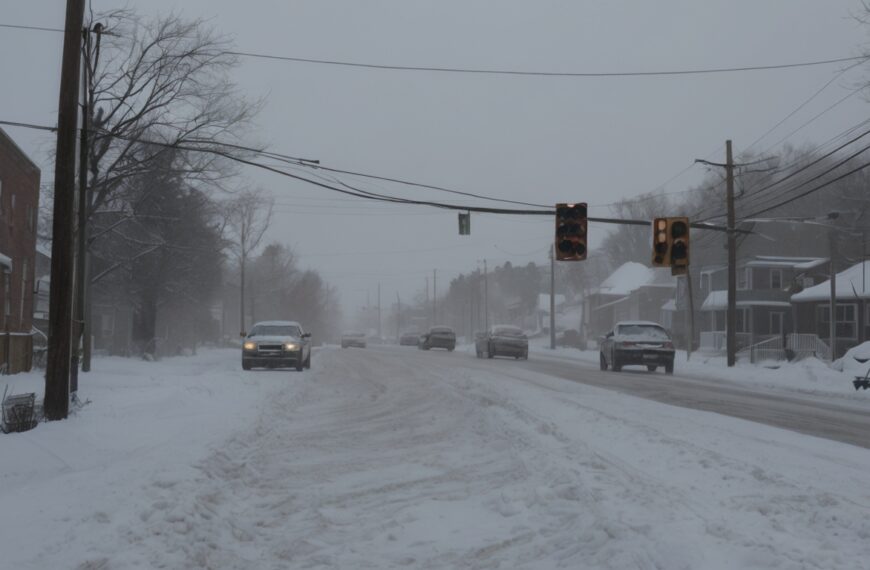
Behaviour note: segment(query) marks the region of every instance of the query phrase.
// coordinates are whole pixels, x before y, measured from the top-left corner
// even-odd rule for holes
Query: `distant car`
[[[639,365],[646,366],[649,372],[653,372],[659,367],[664,367],[667,374],[672,374],[674,369],[674,346],[670,335],[666,329],[658,323],[643,321],[623,321],[617,323],[612,331],[602,338],[600,344],[600,370],[606,370],[610,367],[617,372],[627,365]]]
[[[306,333],[297,321],[263,321],[253,325],[249,333],[245,336],[242,349],[242,370],[249,370],[256,367],[276,368],[283,367],[295,367],[299,372],[304,368],[310,368],[311,353],[310,340],[310,333]]]
[[[366,348],[367,344],[365,333],[354,331],[349,331],[342,334],[341,341],[341,347],[346,348],[351,347]]]
[[[428,350],[434,348],[444,348],[451,352],[455,349],[456,341],[456,335],[452,328],[445,326],[435,326],[430,328],[428,332],[419,337],[418,348],[424,350]]]
[[[420,334],[412,332],[406,332],[401,335],[399,344],[402,346],[417,346],[420,338]]]
[[[494,325],[488,332],[476,337],[475,343],[477,358],[491,358],[498,356],[509,356],[519,359],[528,359],[528,338],[519,327],[508,325]]]

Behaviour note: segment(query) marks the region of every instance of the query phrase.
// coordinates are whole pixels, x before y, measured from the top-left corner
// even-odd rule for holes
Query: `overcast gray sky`
[[[712,75],[633,78],[540,78],[356,69],[243,58],[234,78],[249,98],[267,98],[252,135],[278,152],[319,159],[326,165],[546,205],[562,201],[588,201],[591,214],[607,215],[605,204],[655,189],[667,181],[667,191],[682,191],[702,178],[704,169],[695,166],[674,180],[697,156],[724,161],[724,139],[731,138],[738,154],[843,69],[839,65]],[[858,0],[816,0],[502,1],[315,0],[287,2],[259,0],[91,1],[95,12],[125,6],[150,14],[173,10],[187,17],[207,17],[217,29],[234,37],[238,50],[299,57],[403,65],[589,72],[642,71],[750,66],[857,56],[867,41],[867,31],[851,17],[862,7]],[[268,239],[292,245],[304,266],[314,268],[340,290],[347,313],[375,296],[380,281],[385,305],[399,292],[405,300],[422,289],[437,268],[440,291],[459,272],[472,270],[484,257],[492,263],[543,261],[552,238],[552,220],[473,214],[471,236],[457,236],[456,213],[362,202],[261,172],[246,170],[250,182],[270,189],[279,204]],[[61,48],[61,34],[0,28],[0,119],[55,125]],[[823,141],[866,118],[870,108],[860,94],[846,100],[788,139],[792,145]],[[842,76],[800,112],[752,148],[761,151],[842,98],[870,71],[866,64]],[[0,1],[0,23],[62,27],[66,2],[62,0]],[[52,135],[8,127],[7,131],[43,169],[43,182],[52,182]],[[590,249],[596,248],[607,228],[590,227]],[[449,195],[403,190],[403,194],[447,200]],[[393,192],[393,186],[368,185]]]

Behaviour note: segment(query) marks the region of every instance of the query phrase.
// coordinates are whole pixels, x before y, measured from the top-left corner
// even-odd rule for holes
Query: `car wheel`
[[[674,365],[673,360],[665,365],[665,372],[668,374],[673,374],[674,370]]]
[[[311,357],[310,352],[305,362],[304,366],[306,369],[310,369],[311,367]]]
[[[526,352],[522,355],[522,359],[524,360],[528,360],[528,353]]]
[[[650,372],[654,372],[657,370],[657,366],[651,365],[647,365],[647,370]]]
[[[455,347],[449,347],[448,350],[450,352],[454,351]]]
[[[250,362],[244,359],[242,361],[242,369],[246,371],[251,370],[251,366]]]
[[[295,369],[298,371],[302,371],[304,367],[304,360],[302,360],[301,355],[300,355],[296,362]]]
[[[600,353],[600,370],[602,371],[606,371],[608,367],[608,366],[607,362],[603,353]]]
[[[620,372],[622,368],[621,364],[615,356],[612,363],[612,370],[615,372]]]
[[[492,359],[494,358],[495,354],[493,350],[492,346],[488,346],[487,349],[487,358]]]

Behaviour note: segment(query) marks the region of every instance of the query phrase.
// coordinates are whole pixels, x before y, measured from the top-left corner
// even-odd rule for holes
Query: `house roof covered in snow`
[[[862,262],[836,274],[836,297],[840,300],[848,300],[858,298],[865,299],[870,298],[870,264]],[[793,295],[790,300],[797,302],[817,301],[830,299],[830,279]]]
[[[638,289],[646,286],[676,288],[676,279],[666,271],[652,268],[636,262],[626,262],[605,279],[597,289],[592,292],[603,295],[626,296]]]
[[[711,291],[701,306],[701,311],[727,310],[727,290]],[[751,299],[745,300],[737,300],[737,307],[759,306],[778,307],[789,307],[791,303],[784,301],[758,300]]]
[[[756,256],[742,265],[750,267],[788,267],[803,271],[810,270],[823,265],[828,262],[828,258],[808,257],[774,256]]]

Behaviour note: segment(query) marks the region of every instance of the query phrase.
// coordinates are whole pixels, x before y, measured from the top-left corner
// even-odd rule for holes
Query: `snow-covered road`
[[[194,358],[131,364],[120,388],[96,372],[82,390],[93,402],[68,422],[44,425],[29,433],[0,438],[0,567],[21,568],[518,568],[721,569],[742,568],[870,568],[870,450],[716,414],[666,405],[516,367],[501,373],[511,363],[478,361],[466,354],[393,347],[362,350],[323,349],[315,355],[311,372],[241,372],[235,351],[213,351]],[[30,467],[11,467],[7,459],[34,459]],[[122,370],[126,361],[111,359],[106,362]]]

